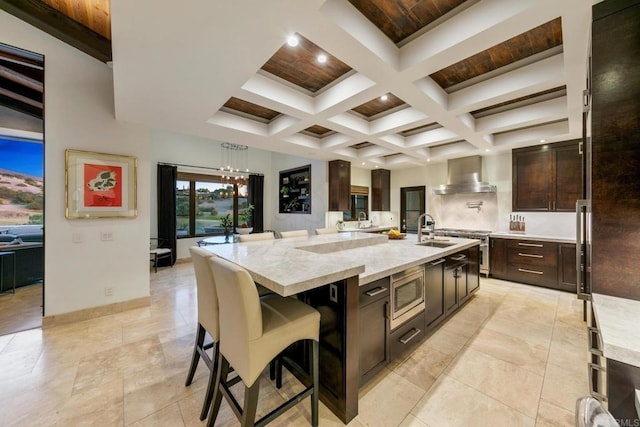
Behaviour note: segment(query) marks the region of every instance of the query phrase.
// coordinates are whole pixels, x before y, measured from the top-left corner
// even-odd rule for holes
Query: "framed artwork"
[[[66,196],[65,215],[67,219],[120,218],[135,218],[137,214],[137,161],[135,157],[67,149],[65,153],[65,192]]]

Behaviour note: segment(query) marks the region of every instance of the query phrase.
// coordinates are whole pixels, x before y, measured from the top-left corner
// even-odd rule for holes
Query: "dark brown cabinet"
[[[460,302],[467,297],[467,255],[464,251],[450,256],[446,259],[444,271],[444,284],[445,316],[457,309]]]
[[[360,325],[360,384],[364,384],[381,369],[389,361],[388,330],[389,290],[389,277],[361,286],[359,299],[360,311],[359,321]]]
[[[471,248],[467,250],[468,257],[467,278],[467,288],[468,292],[467,297],[471,296],[473,293],[479,289],[480,279],[479,271],[480,267],[480,250],[479,246]]]
[[[342,160],[334,160],[328,162],[328,184],[329,182],[328,206],[330,211],[350,211],[350,190],[351,186],[350,181],[350,162]]]
[[[575,244],[525,239],[511,239],[491,237],[490,248],[490,274],[496,278],[574,292],[576,291]]]
[[[372,211],[390,211],[390,171],[385,169],[373,169],[371,172],[372,198]]]
[[[429,328],[434,326],[440,322],[444,317],[444,282],[443,271],[445,258],[441,258],[425,264],[425,295],[426,327]]]
[[[558,270],[558,287],[568,291],[576,292],[577,282],[576,257],[576,244],[563,243],[558,245],[559,249]]]
[[[496,238],[490,237],[490,244],[489,256],[490,264],[490,274],[495,277],[500,278],[506,277],[507,273],[507,240],[505,239]]]
[[[574,212],[576,201],[582,197],[582,171],[581,156],[579,150],[579,140],[572,140],[557,143],[513,150],[512,155],[512,211],[519,211],[556,212],[569,211]]]

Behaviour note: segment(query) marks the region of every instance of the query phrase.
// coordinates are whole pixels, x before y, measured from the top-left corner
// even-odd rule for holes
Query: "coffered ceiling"
[[[75,19],[112,40],[116,118],[212,139],[212,152],[217,152],[219,141],[232,142],[284,153],[327,160],[341,158],[363,167],[400,168],[475,154],[491,154],[512,148],[581,137],[582,92],[585,88],[591,0],[274,0],[266,2],[195,1],[187,6],[153,0],[111,0],[111,33],[100,22],[109,15],[107,0],[94,1],[92,10]],[[78,1],[41,0],[61,11]],[[290,35],[297,36],[297,46],[286,44]]]

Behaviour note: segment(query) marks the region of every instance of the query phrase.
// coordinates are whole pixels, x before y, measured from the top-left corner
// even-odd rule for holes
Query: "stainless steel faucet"
[[[422,238],[423,220],[423,218],[428,217],[431,221],[431,233],[435,234],[435,224],[436,224],[435,220],[431,215],[427,213],[424,213],[419,216],[417,225],[418,227],[418,242],[422,242]]]
[[[362,211],[358,213],[358,228],[361,228],[361,218],[364,214],[364,221],[368,220],[367,219],[367,217],[366,212]]]

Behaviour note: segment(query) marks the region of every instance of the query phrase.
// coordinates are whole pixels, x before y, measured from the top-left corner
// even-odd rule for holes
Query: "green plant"
[[[230,229],[233,225],[233,220],[228,213],[226,216],[220,218],[220,223],[221,225],[224,229],[224,233],[227,234],[229,233]]]
[[[280,194],[281,192],[283,196],[287,196],[289,192],[289,187],[287,186],[282,186],[281,190],[280,188]]]
[[[252,211],[254,210],[254,205],[250,204],[245,208],[245,209],[240,212],[238,216],[241,228],[242,227],[247,227],[252,215]]]

